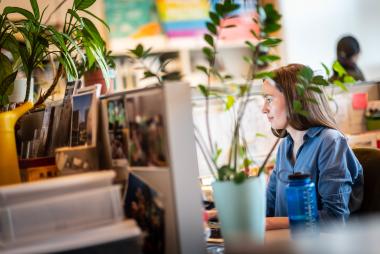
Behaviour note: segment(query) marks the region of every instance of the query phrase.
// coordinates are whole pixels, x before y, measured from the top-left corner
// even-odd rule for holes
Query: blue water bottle
[[[313,237],[319,234],[318,222],[319,220],[316,197],[316,192],[314,183],[311,180],[310,175],[300,173],[296,173],[288,176],[289,184],[286,192],[288,204],[288,213],[291,233],[292,237],[305,237],[309,236]]]

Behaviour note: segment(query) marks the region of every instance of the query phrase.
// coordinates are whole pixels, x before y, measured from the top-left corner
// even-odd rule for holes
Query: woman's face
[[[270,122],[273,129],[283,129],[286,127],[287,121],[286,103],[284,95],[276,88],[274,84],[270,83],[274,81],[265,80],[262,87],[263,97],[264,95],[264,104],[262,110],[263,113],[267,115],[267,117]]]

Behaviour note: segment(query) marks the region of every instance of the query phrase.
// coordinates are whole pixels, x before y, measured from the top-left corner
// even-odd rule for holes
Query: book
[[[135,175],[131,173],[128,179],[128,187],[125,202],[125,213],[127,217],[135,219],[137,223],[145,235],[143,241],[143,253],[165,253],[165,231],[164,210],[162,198],[162,195],[157,192],[145,182]]]

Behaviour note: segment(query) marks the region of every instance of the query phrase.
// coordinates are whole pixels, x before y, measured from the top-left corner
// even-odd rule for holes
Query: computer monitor
[[[124,161],[128,172],[148,185],[159,194],[163,203],[165,230],[165,253],[206,253],[206,247],[202,218],[202,203],[200,185],[198,178],[198,169],[192,116],[191,93],[189,85],[185,83],[168,83],[163,86],[130,91],[104,97],[101,101],[102,122],[105,165],[111,167],[121,167],[120,161]],[[111,146],[116,142],[120,143],[120,151]],[[114,105],[118,105],[123,109],[110,110]],[[114,115],[118,116],[119,120],[115,121]]]

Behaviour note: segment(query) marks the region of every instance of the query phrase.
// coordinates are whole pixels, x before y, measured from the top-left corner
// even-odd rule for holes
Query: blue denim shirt
[[[351,211],[357,210],[361,205],[363,194],[363,169],[348,144],[346,139],[339,131],[324,127],[312,127],[306,131],[304,138],[304,142],[297,152],[294,166],[291,159],[293,147],[293,141],[290,135],[284,138],[278,149],[275,167],[270,177],[267,189],[267,216],[288,216],[286,192],[287,184],[287,176],[295,172],[309,173],[316,187],[318,199],[318,207],[321,224],[331,219],[340,220],[343,222],[347,220]]]

